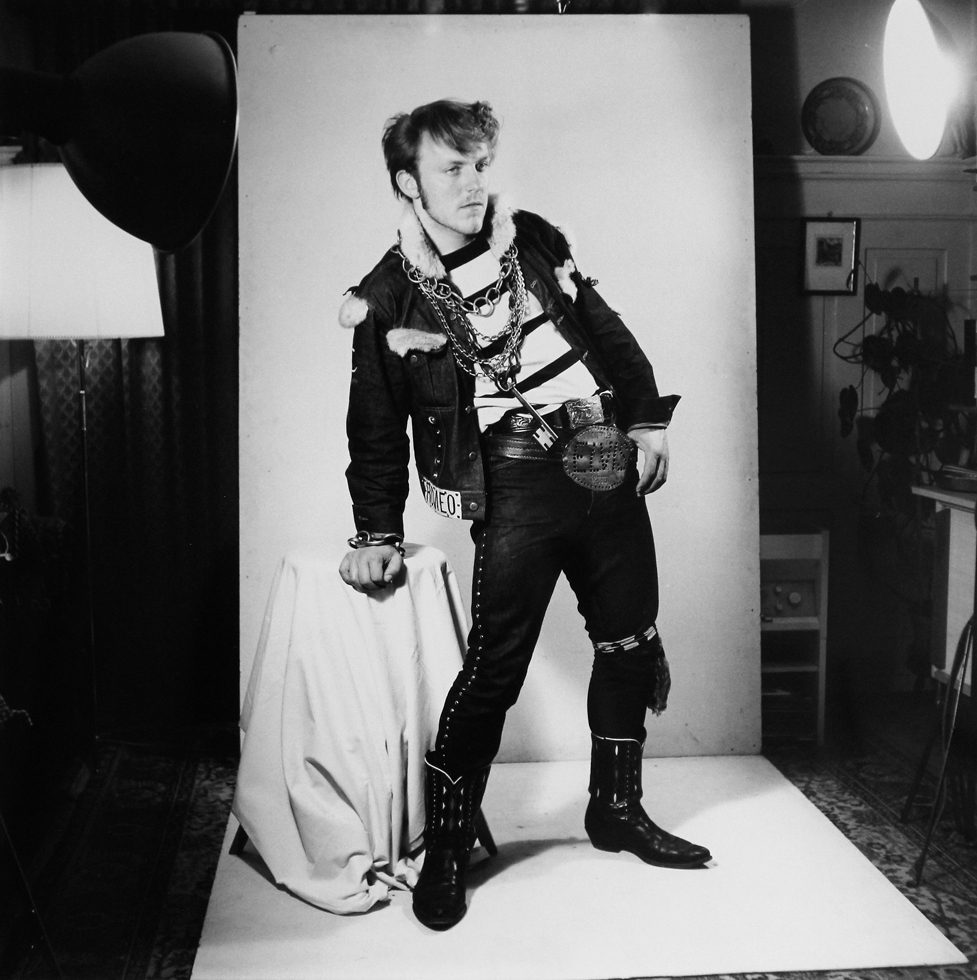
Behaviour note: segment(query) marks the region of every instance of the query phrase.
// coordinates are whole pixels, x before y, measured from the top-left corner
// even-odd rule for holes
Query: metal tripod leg
[[[944,704],[944,713],[951,699],[954,699],[948,720],[942,726],[946,732],[946,739],[933,803],[921,852],[914,866],[917,886],[921,883],[924,869],[936,824],[942,811],[941,799],[945,789],[947,771],[957,724],[957,715],[962,694],[962,688],[967,669],[970,663],[974,637],[974,617],[972,616],[965,628],[956,649],[947,684],[947,692]]]
[[[476,832],[477,839],[481,842],[490,856],[496,856],[498,849],[483,813],[480,809],[475,818],[474,825]]]
[[[240,856],[243,852],[249,840],[249,838],[243,827],[239,825],[229,848],[229,853],[233,856]]]
[[[34,899],[29,882],[19,859],[14,843],[2,814],[0,812],[0,830],[5,841],[10,858],[14,866],[19,888],[30,915],[31,929],[35,931],[58,977],[63,980],[64,975],[50,942],[48,935]]]
[[[940,722],[938,720],[934,725],[914,775],[912,783],[900,816],[901,822],[905,823],[910,820],[912,808],[916,805],[916,801],[925,775],[933,748],[939,736],[941,728]]]

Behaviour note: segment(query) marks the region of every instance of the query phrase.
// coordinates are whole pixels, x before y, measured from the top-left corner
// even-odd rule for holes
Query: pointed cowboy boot
[[[592,735],[590,799],[585,816],[585,829],[593,845],[600,850],[632,853],[646,863],[666,868],[686,868],[699,867],[712,859],[708,849],[675,836],[660,828],[650,819],[640,804],[642,796],[641,773],[643,742],[633,739],[611,739]]]
[[[431,929],[445,930],[455,925],[467,911],[465,880],[469,858],[475,839],[475,819],[478,814],[489,774],[489,766],[464,775],[453,782],[446,773],[426,762],[426,818],[424,836],[426,853],[419,877],[413,891],[413,911],[419,922]]]

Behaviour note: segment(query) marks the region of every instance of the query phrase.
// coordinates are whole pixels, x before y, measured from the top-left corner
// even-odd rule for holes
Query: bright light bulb
[[[927,159],[935,154],[943,138],[950,106],[956,94],[959,82],[957,70],[951,61],[940,49],[928,18],[919,0],[895,0],[888,17],[885,33],[883,58],[884,78],[888,104],[897,133],[909,153],[919,159]]]

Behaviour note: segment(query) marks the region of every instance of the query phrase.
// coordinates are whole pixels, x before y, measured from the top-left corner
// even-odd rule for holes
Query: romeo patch
[[[425,501],[432,509],[443,516],[454,519],[462,520],[462,504],[460,492],[444,489],[437,486],[426,477],[421,477],[422,490]]]

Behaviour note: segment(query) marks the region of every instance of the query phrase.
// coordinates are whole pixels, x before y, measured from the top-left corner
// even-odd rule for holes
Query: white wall
[[[269,17],[245,14],[240,23],[241,140],[240,144],[241,316],[240,364],[242,685],[246,684],[273,571],[282,554],[293,547],[320,546],[338,562],[353,526],[343,473],[347,457],[343,426],[351,336],[335,324],[343,291],[359,280],[392,242],[398,210],[388,187],[378,139],[387,116],[442,96],[490,100],[504,121],[494,179],[516,202],[569,228],[577,242],[577,263],[628,322],[655,363],[661,390],[684,395],[669,433],[673,461],[667,486],[649,500],[663,581],[660,625],[675,680],[669,712],[650,723],[649,753],[664,755],[751,752],[759,749],[759,657],[754,293],[748,23],[744,17],[664,16]],[[501,759],[584,758],[589,749],[584,702],[591,651],[568,588],[554,599],[522,698],[509,717]],[[471,546],[466,527],[427,511],[414,479],[405,522],[409,539],[434,544],[446,552],[468,592]]]

